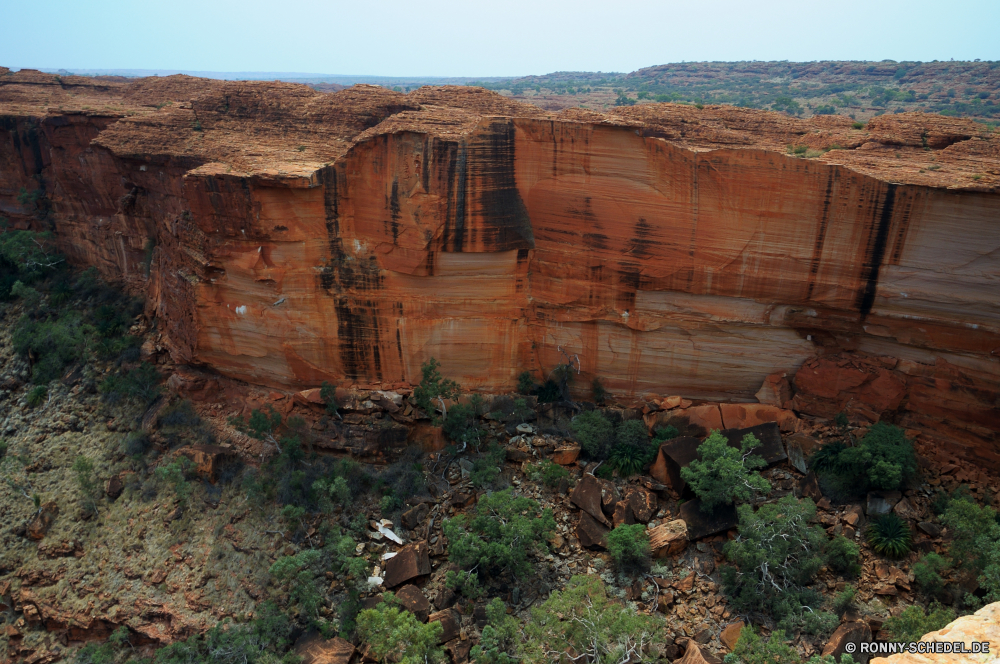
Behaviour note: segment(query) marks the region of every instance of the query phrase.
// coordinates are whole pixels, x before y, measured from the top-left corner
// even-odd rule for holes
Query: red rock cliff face
[[[424,88],[408,95],[359,86],[328,95],[288,84],[215,82],[179,77],[123,83],[0,72],[0,213],[21,224],[53,224],[69,257],[145,290],[175,362],[204,364],[253,383],[286,386],[417,382],[421,363],[433,356],[465,387],[510,390],[521,370],[548,371],[568,352],[581,356],[581,390],[596,375],[616,394],[679,393],[692,397],[750,399],[769,372],[794,369],[821,350],[852,350],[931,366],[944,363],[978,386],[976,412],[995,410],[1000,369],[1000,137],[971,122],[914,114],[878,117],[863,131],[836,117],[802,121],[771,113],[719,107],[644,106],[606,115],[575,109],[555,115],[476,89]],[[20,188],[45,190],[49,211],[30,210],[16,200]],[[789,156],[788,144],[816,149],[814,159]],[[920,390],[942,389],[925,370]]]

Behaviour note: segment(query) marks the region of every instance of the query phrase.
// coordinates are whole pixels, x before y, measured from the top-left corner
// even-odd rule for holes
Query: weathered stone
[[[120,477],[116,475],[108,479],[105,483],[105,494],[113,501],[119,497],[123,491],[124,485]]]
[[[683,657],[675,662],[675,664],[710,664],[703,655],[701,648],[695,640],[689,640]]]
[[[762,457],[768,465],[774,465],[788,459],[782,440],[778,423],[772,421],[744,428],[729,428],[722,432],[731,447],[740,448],[743,437],[749,434],[754,436],[761,443],[752,451],[756,455]]]
[[[418,527],[423,521],[430,509],[426,503],[421,503],[405,512],[401,516],[401,523],[404,528],[408,530],[412,530]]]
[[[808,472],[808,459],[811,455],[820,445],[819,441],[813,437],[802,433],[795,433],[785,438],[785,445],[789,461],[800,473],[805,474]]]
[[[678,437],[661,444],[658,453],[658,458],[652,470],[657,473],[652,476],[668,485],[679,495],[683,494],[687,486],[686,481],[681,477],[680,469],[687,466],[692,461],[698,458],[697,450],[702,441],[697,438],[691,437]]]
[[[177,454],[185,457],[193,463],[193,469],[199,476],[212,482],[216,481],[218,469],[227,460],[235,458],[234,449],[215,445],[199,444],[178,449]]]
[[[920,514],[907,498],[903,497],[899,501],[891,510],[901,518],[906,520],[915,521],[920,518]]]
[[[763,404],[741,403],[724,403],[719,405],[724,425],[727,429],[751,428],[766,423],[772,423],[782,431],[793,432],[798,430],[800,424],[797,417],[793,411]]]
[[[657,608],[660,612],[665,613],[669,612],[670,608],[674,602],[674,596],[672,592],[668,590],[669,591],[660,591],[657,595]]]
[[[35,540],[39,540],[43,539],[52,525],[59,513],[59,508],[57,503],[50,501],[42,504],[38,512],[31,518],[26,527],[26,532],[29,539]]]
[[[416,618],[422,622],[427,621],[431,606],[429,601],[422,591],[415,586],[408,584],[398,589],[395,593],[395,598],[403,608],[411,612]]]
[[[823,498],[819,484],[818,479],[814,473],[810,471],[804,477],[800,479],[798,487],[800,495],[804,498],[806,497],[810,498],[817,503]]]
[[[411,427],[407,440],[408,443],[419,447],[425,452],[437,452],[442,450],[447,446],[448,442],[444,434],[442,426],[434,426],[426,422],[418,422]]]
[[[474,644],[471,639],[454,639],[446,644],[445,648],[451,660],[452,664],[466,664],[469,660],[469,654]]]
[[[822,652],[823,656],[832,655],[836,661],[840,660],[841,655],[847,651],[847,643],[854,643],[856,650],[852,654],[854,660],[860,664],[866,664],[870,656],[866,653],[861,653],[860,643],[872,640],[872,631],[866,622],[843,622],[831,636]]]
[[[294,653],[302,659],[302,664],[348,664],[355,651],[354,645],[338,636],[331,639],[325,639],[317,633],[313,632],[300,638],[295,644]]]
[[[943,529],[940,525],[929,522],[917,522],[917,528],[924,533],[933,538],[939,538]]]
[[[579,456],[581,449],[579,444],[574,443],[557,446],[549,457],[552,462],[561,465],[571,465],[575,464]]]
[[[428,547],[426,543],[422,541],[404,547],[393,557],[387,561],[384,576],[384,587],[393,588],[403,583],[431,573]]]
[[[734,528],[738,523],[737,511],[734,505],[718,505],[712,513],[705,513],[700,508],[701,502],[698,498],[681,504],[680,515],[687,525],[688,538],[693,541]]]
[[[603,525],[610,527],[611,523],[604,514],[602,507],[602,493],[603,483],[591,474],[585,473],[574,489],[570,496],[570,501],[579,508]]]
[[[658,504],[656,495],[647,489],[640,487],[631,487],[626,491],[625,500],[627,501],[632,513],[637,521],[643,523],[647,523],[653,516],[656,512]]]
[[[629,525],[636,523],[631,509],[627,501],[621,500],[616,504],[612,519],[613,528],[616,528],[620,525],[626,524]]]
[[[1000,650],[1000,602],[990,604],[970,615],[960,617],[940,630],[926,634],[920,640],[930,642],[963,642],[966,648],[971,648],[971,642],[983,642],[989,644],[989,655],[973,654],[935,653],[931,654],[898,654],[887,657],[879,657],[871,660],[871,664],[976,664],[995,661],[995,653]]]
[[[866,512],[869,517],[885,514],[891,511],[901,498],[901,493],[897,491],[873,491],[868,493],[866,508]]]
[[[439,622],[442,626],[442,633],[438,640],[438,644],[442,644],[459,637],[460,633],[461,616],[454,609],[445,609],[440,611],[430,614],[427,621],[430,623],[435,622]]]
[[[650,550],[653,557],[660,558],[670,555],[676,555],[684,551],[688,543],[688,533],[686,521],[680,520],[673,520],[659,525],[646,531],[650,542]]]
[[[722,643],[732,652],[735,648],[740,635],[745,624],[742,620],[739,620],[726,626],[721,632],[719,638]]]
[[[576,534],[581,546],[591,549],[606,549],[606,537],[611,528],[596,520],[589,512],[581,511],[580,515],[580,519],[577,525]]]
[[[849,506],[845,511],[843,518],[845,523],[857,529],[863,526],[865,521],[863,509],[861,505],[854,504]]]

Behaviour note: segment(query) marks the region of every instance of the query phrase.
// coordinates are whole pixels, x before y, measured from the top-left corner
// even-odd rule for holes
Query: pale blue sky
[[[685,60],[972,60],[1000,60],[1000,0],[869,0],[861,2],[818,2],[814,0],[662,0],[574,1],[516,0],[477,2],[473,0],[277,2],[273,0],[0,0],[0,65],[13,67],[170,69],[412,76],[497,76],[541,74],[559,70],[620,71]]]

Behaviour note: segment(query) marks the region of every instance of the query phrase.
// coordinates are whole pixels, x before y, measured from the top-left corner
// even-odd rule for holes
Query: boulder
[[[698,643],[694,640],[689,640],[683,657],[676,661],[674,664],[709,664],[709,663],[704,656]]]
[[[741,620],[730,624],[723,629],[719,636],[719,640],[723,643],[730,652],[734,650],[745,623]]]
[[[933,538],[939,538],[943,530],[942,526],[929,522],[917,522],[917,528],[924,533]]]
[[[762,443],[754,449],[754,454],[762,457],[769,466],[785,461],[788,457],[785,451],[782,441],[779,426],[776,422],[768,422],[744,428],[729,428],[722,432],[731,447],[739,448],[743,437],[748,434],[753,435]]]
[[[39,511],[31,518],[26,527],[27,537],[32,540],[39,540],[43,539],[51,527],[59,513],[59,508],[57,503],[51,501],[41,504]]]
[[[700,509],[701,502],[698,498],[684,503],[680,508],[680,517],[686,522],[689,540],[693,541],[728,530],[737,526],[738,522],[737,512],[734,505],[727,505],[717,506],[713,512],[707,514]]]
[[[649,522],[657,511],[658,503],[656,495],[647,489],[640,487],[629,487],[626,491],[624,500],[628,503],[630,509],[637,522],[645,523]]]
[[[686,419],[691,426],[704,432],[700,435],[706,435],[713,430],[722,430],[724,427],[721,413],[718,404],[709,404],[705,405],[691,407],[683,410],[681,416]]]
[[[408,581],[430,574],[431,570],[428,547],[426,542],[421,541],[404,547],[393,557],[387,561],[383,581],[386,588],[393,588]]]
[[[598,521],[588,512],[581,511],[580,515],[580,519],[577,525],[576,534],[581,546],[590,549],[606,549],[606,539],[607,535],[610,531],[609,527]]]
[[[688,534],[686,521],[680,520],[674,520],[659,525],[646,531],[650,542],[650,550],[653,557],[660,558],[670,555],[675,555],[684,551],[688,543]]]
[[[747,428],[766,423],[775,423],[782,431],[795,432],[799,427],[799,420],[793,411],[763,404],[724,403],[719,406],[722,415],[723,423],[726,428]]]
[[[412,530],[418,527],[423,521],[430,509],[426,503],[421,503],[401,514],[401,525],[408,530]]]
[[[820,442],[815,438],[806,434],[800,433],[795,433],[785,438],[785,445],[789,461],[800,473],[805,474],[808,472],[808,459],[814,451],[820,446]]]
[[[868,493],[866,507],[866,512],[869,517],[885,514],[891,511],[900,500],[903,495],[897,491],[873,491]]]
[[[817,503],[824,498],[819,485],[818,479],[814,473],[810,471],[802,478],[799,481],[798,487],[800,496],[804,498],[806,497],[810,498]]]
[[[917,521],[920,517],[920,513],[907,498],[903,497],[899,501],[893,508],[892,511],[904,520]]]
[[[113,501],[117,499],[123,493],[124,485],[119,476],[114,476],[105,481],[105,494]]]
[[[460,632],[461,616],[454,609],[445,609],[440,611],[430,614],[428,618],[428,623],[439,622],[442,626],[442,633],[438,640],[439,645],[460,637]]]
[[[559,465],[571,465],[575,464],[580,453],[581,448],[579,444],[573,443],[557,446],[549,457],[550,460]]]
[[[301,658],[303,664],[348,664],[355,651],[355,647],[349,642],[339,637],[331,639],[325,639],[317,633],[313,632],[302,636],[295,644],[294,653]]]
[[[471,639],[455,639],[445,644],[445,649],[451,660],[452,664],[466,664],[469,660],[470,652],[475,642]]]
[[[585,473],[574,489],[570,496],[570,501],[583,511],[605,526],[610,527],[611,523],[604,514],[602,507],[603,483],[591,474]]]
[[[860,643],[873,640],[871,629],[866,622],[843,622],[831,636],[822,652],[823,656],[831,655],[839,662],[841,655],[847,651],[847,643],[854,643],[857,647],[852,656],[858,664],[866,664],[871,655],[860,652]]]
[[[656,479],[669,486],[679,495],[683,494],[687,486],[680,474],[680,470],[698,457],[697,450],[702,441],[697,438],[685,436],[666,441],[661,444],[658,453],[657,460],[651,470],[651,475]]]
[[[402,607],[413,614],[416,618],[422,622],[427,621],[431,606],[429,601],[422,591],[414,585],[407,584],[395,592],[395,597]]]
[[[205,444],[199,444],[178,449],[177,454],[186,457],[192,462],[194,471],[201,477],[211,482],[216,480],[218,470],[225,461],[235,458],[235,453],[232,448]]]
[[[623,524],[630,525],[635,524],[635,519],[629,504],[625,500],[621,500],[616,505],[612,517],[612,522],[614,529]]]
[[[760,403],[781,408],[785,408],[787,403],[791,401],[792,395],[791,386],[787,378],[787,372],[776,372],[765,377],[761,387],[755,395]]]

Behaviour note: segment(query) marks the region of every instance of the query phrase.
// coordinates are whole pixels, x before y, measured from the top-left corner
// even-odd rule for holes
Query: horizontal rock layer
[[[423,88],[407,95],[361,85],[328,95],[291,84],[208,81],[179,76],[126,82],[0,70],[0,213],[20,226],[53,227],[69,259],[122,279],[148,295],[162,338],[177,363],[200,364],[253,383],[302,388],[321,384],[413,384],[430,356],[467,389],[509,390],[525,368],[541,379],[569,353],[581,361],[576,387],[585,396],[595,376],[615,395],[654,393],[750,401],[768,373],[794,370],[818,352],[852,350],[909,361],[911,379],[887,376],[892,411],[924,399],[928,406],[910,417],[917,425],[951,389],[937,378],[944,366],[983,390],[977,408],[995,408],[1000,361],[1000,199],[1000,136],[972,122],[919,114],[882,116],[860,131],[838,117],[806,121],[745,109],[650,105],[603,114],[573,109],[555,115],[475,88]],[[987,449],[997,442],[988,422],[975,425],[970,444]],[[789,156],[787,145],[833,148],[814,159]],[[19,200],[20,189],[41,192],[43,204]]]

